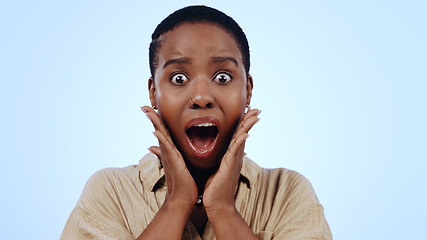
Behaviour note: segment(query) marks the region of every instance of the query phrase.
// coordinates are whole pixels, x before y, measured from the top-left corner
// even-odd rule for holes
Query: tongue
[[[204,149],[208,147],[212,143],[215,138],[217,134],[217,128],[212,126],[213,127],[192,127],[187,130],[187,134],[194,145],[196,147],[200,149]]]
[[[210,140],[206,138],[201,138],[195,137],[194,139],[193,137],[193,142],[196,147],[199,148],[205,148],[210,145],[210,144],[212,141],[212,139]]]

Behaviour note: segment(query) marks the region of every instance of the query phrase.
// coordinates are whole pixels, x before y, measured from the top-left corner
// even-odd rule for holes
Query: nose
[[[200,79],[197,82],[197,80],[193,82],[192,90],[192,94],[190,100],[190,107],[194,109],[199,109],[210,108],[214,107],[215,102],[214,97],[211,92],[212,88],[210,90],[209,81],[204,80]]]

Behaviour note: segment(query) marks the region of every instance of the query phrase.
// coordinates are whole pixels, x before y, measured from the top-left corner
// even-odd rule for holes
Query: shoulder
[[[117,236],[125,236],[129,239],[129,233],[126,229],[123,216],[124,207],[124,200],[129,198],[130,195],[129,188],[132,192],[134,188],[130,175],[126,172],[128,167],[124,168],[107,168],[97,171],[88,180],[77,204],[70,216],[67,222],[61,239],[89,239],[88,236],[105,239],[117,239]],[[134,169],[134,166],[129,167]]]
[[[249,158],[245,158],[242,173],[246,177],[248,178],[252,185],[256,188],[264,189],[270,191],[281,191],[292,192],[299,191],[306,192],[306,191],[314,193],[313,187],[308,179],[298,172],[296,171],[285,168],[263,168],[258,165]]]
[[[122,168],[105,168],[97,171],[89,178],[88,183],[102,181],[109,181],[113,179],[123,178],[124,177],[128,176],[128,173],[130,169],[135,169],[135,165],[134,165]]]
[[[101,186],[115,185],[118,182],[128,181],[134,177],[134,175],[138,175],[138,170],[136,169],[136,165],[132,165],[124,168],[106,168],[99,170],[92,175],[88,180],[86,184],[85,188],[90,187],[95,187],[99,188]]]
[[[277,208],[290,210],[292,212],[298,212],[307,207],[320,204],[310,181],[300,173],[296,171],[284,168],[273,168],[275,169],[262,168],[255,163],[248,159],[245,159],[245,164],[247,169],[252,169],[245,171],[257,175],[250,181],[251,185],[251,192],[257,196],[257,198],[274,203],[271,207],[277,210]]]
[[[310,181],[301,174],[295,171],[283,168],[277,169],[265,169],[260,176],[264,176],[266,182],[270,182],[270,194],[274,195],[273,200],[272,212],[277,213],[277,239],[293,239],[298,236],[302,239],[332,239],[330,229],[325,217],[323,207],[319,201]]]
[[[115,201],[119,196],[123,196],[123,193],[131,189],[136,187],[135,182],[131,180],[135,178],[132,174],[132,168],[135,169],[135,165],[123,168],[108,168],[102,169],[96,172],[88,179],[80,197],[77,207],[89,206],[93,205],[93,206],[108,202]],[[137,176],[139,174],[134,174]]]
[[[93,174],[86,183],[85,190],[90,189],[100,189],[112,187],[116,188],[123,187],[134,187],[139,188],[143,182],[140,181],[144,180],[154,174],[155,175],[155,170],[157,165],[159,165],[159,161],[157,159],[154,154],[146,154],[140,161],[138,165],[132,165],[121,168],[105,168],[98,171]],[[159,172],[158,168],[157,166],[157,172]]]
[[[276,182],[280,187],[285,187],[290,190],[300,189],[301,188],[309,190],[313,189],[311,184],[309,180],[303,175],[296,171],[284,168],[280,168],[270,169],[263,168],[260,172],[260,180],[263,181]]]
[[[270,169],[260,167],[251,161],[244,164],[251,165],[252,171],[257,173],[257,177],[251,183],[249,201],[253,202],[256,207],[253,209],[262,209],[257,213],[258,219],[266,221],[266,227],[261,231],[271,232],[278,239],[293,239],[297,236],[307,239],[314,236],[318,239],[331,239],[329,227],[324,216],[323,209],[309,180],[304,176],[296,171],[284,168],[278,168]]]
[[[94,198],[98,199],[109,198],[113,196],[118,196],[137,195],[143,192],[151,189],[150,186],[153,185],[151,182],[155,183],[162,175],[163,171],[160,167],[159,161],[155,155],[150,153],[144,156],[140,161],[138,165],[132,165],[121,168],[104,168],[94,173],[87,182],[82,193],[80,201],[89,198]]]
[[[267,185],[271,186],[269,189],[274,191],[277,196],[276,197],[299,202],[301,204],[305,202],[308,204],[318,203],[317,197],[310,181],[303,175],[296,171],[284,168],[268,169],[263,168],[260,173],[259,179],[260,185]]]

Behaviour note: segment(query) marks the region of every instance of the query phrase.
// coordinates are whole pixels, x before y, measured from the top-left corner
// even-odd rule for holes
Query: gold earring
[[[247,103],[246,108],[247,109],[246,113],[250,111],[251,109],[250,105],[248,104]]]

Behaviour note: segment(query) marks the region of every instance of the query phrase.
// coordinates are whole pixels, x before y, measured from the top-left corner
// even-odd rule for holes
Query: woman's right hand
[[[151,107],[145,106],[140,108],[147,116],[153,124],[155,129],[154,135],[159,139],[159,147],[153,146],[148,149],[159,158],[163,167],[165,173],[167,188],[166,198],[164,203],[150,223],[136,240],[145,239],[166,239],[177,240],[181,239],[185,225],[193,209],[194,205],[197,200],[197,187],[190,173],[187,168],[182,156],[174,144],[166,127],[158,114],[151,108]]]
[[[140,108],[147,116],[153,124],[155,129],[154,135],[156,136],[159,142],[159,147],[155,146],[150,147],[149,150],[159,158],[163,167],[165,174],[167,186],[167,192],[165,202],[164,204],[171,204],[171,206],[176,206],[183,210],[185,210],[189,216],[197,200],[198,192],[197,187],[190,173],[187,168],[184,160],[181,154],[176,147],[171,138],[169,132],[158,114],[150,107],[146,106]]]

